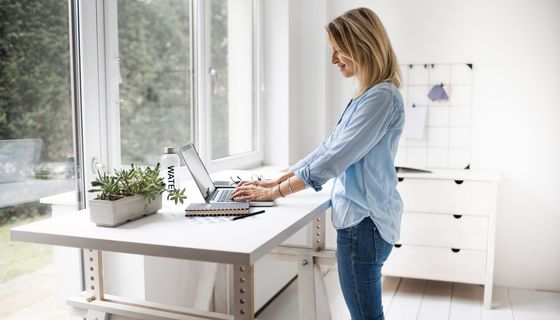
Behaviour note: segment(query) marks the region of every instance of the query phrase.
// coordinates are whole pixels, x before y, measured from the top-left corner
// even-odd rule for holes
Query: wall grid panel
[[[427,108],[423,138],[402,137],[399,146],[399,150],[395,160],[396,166],[463,169],[470,165],[471,161],[472,122],[473,70],[473,65],[468,63],[432,64],[400,64],[403,81],[401,89],[406,112],[412,108]],[[432,86],[442,84],[450,89],[448,101],[432,101],[427,97]]]

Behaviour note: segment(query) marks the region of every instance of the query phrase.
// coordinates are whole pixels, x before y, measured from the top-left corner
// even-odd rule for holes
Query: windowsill
[[[246,170],[259,171],[267,171],[284,172],[288,170],[289,168],[290,167],[281,166],[266,165],[262,166],[258,166],[252,167]]]

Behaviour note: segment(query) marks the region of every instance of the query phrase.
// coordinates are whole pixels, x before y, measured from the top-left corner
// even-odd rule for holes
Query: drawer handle
[[[452,252],[457,253],[461,250],[457,248],[451,248]]]
[[[460,185],[461,184],[465,181],[463,180],[454,180],[456,184]]]
[[[398,182],[402,182],[404,179],[405,178],[399,177],[398,178]]]
[[[463,215],[453,214],[453,217],[456,219],[460,219],[462,216]]]
[[[401,244],[394,244],[394,247],[399,248],[403,245]]]

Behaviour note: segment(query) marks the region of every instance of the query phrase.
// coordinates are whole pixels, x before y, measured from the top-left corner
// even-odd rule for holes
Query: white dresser
[[[484,304],[486,308],[491,308],[494,261],[497,188],[499,175],[494,172],[470,170],[438,170],[431,173],[399,173],[399,181],[398,188],[404,203],[400,240],[395,246],[383,269],[383,275],[392,276],[458,282],[484,285]]]

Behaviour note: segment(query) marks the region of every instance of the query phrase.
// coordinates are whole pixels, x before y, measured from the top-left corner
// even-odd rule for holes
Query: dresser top
[[[407,178],[430,179],[465,180],[493,181],[500,181],[500,174],[496,171],[491,170],[473,169],[429,169],[431,173],[403,172],[399,172],[398,175],[399,178]]]

